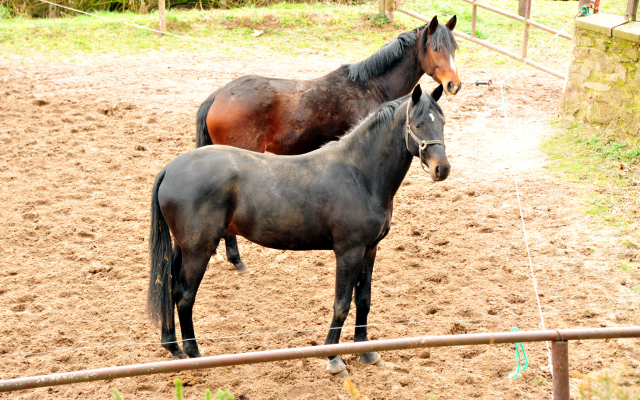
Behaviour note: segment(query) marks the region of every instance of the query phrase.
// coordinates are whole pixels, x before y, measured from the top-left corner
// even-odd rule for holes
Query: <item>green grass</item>
[[[563,131],[545,143],[542,148],[550,155],[551,161],[548,168],[552,172],[567,180],[578,183],[583,189],[583,210],[605,225],[618,228],[634,237],[638,237],[638,224],[640,217],[640,194],[638,188],[640,184],[640,146],[637,139],[629,139],[609,134],[597,128],[580,125]],[[628,238],[629,243],[635,243]]]
[[[235,396],[230,392],[226,390],[220,389],[217,391],[215,395],[211,396],[211,390],[206,388],[204,396],[205,400],[211,400],[213,397],[213,400],[234,400]],[[184,396],[183,385],[181,379],[177,378],[174,382],[174,396],[176,400],[184,400]],[[118,389],[113,389],[112,394],[115,400],[123,400],[122,396]]]
[[[393,25],[383,16],[377,14],[377,2],[357,5],[281,3],[267,7],[250,7],[228,10],[205,10],[171,11],[167,12],[167,30],[171,32],[229,46],[272,52],[288,56],[300,56],[299,49],[310,50],[318,55],[348,62],[359,60],[372,53],[401,32],[422,25],[421,21],[397,12]],[[154,33],[89,16],[80,15],[55,19],[0,18],[0,53],[6,58],[43,58],[47,60],[81,61],[89,54],[132,54],[150,51],[214,51],[225,53],[229,51],[222,47],[167,36],[159,37]],[[516,52],[521,53],[523,24],[484,10],[479,9],[477,36]],[[471,25],[471,6],[460,0],[449,2],[434,2],[427,0],[413,0],[402,5],[430,18],[436,14],[443,23],[455,14],[458,18],[457,28],[469,34]],[[459,67],[517,65],[518,62],[473,44],[461,40],[457,56]],[[532,8],[532,18],[542,23],[558,28],[571,21],[576,12],[576,3],[569,1],[543,1]],[[97,11],[100,16],[150,28],[158,28],[158,13],[145,14]],[[565,60],[571,42],[559,39],[553,43],[537,58],[545,58],[549,61]],[[553,37],[547,33],[531,27],[530,54]],[[517,12],[517,2],[510,0],[485,0],[490,4],[512,12]],[[614,0],[603,5],[603,11],[624,12],[625,0]],[[263,31],[259,36],[253,36],[256,31]],[[63,16],[72,16],[73,12],[66,12]],[[247,52],[237,49],[236,54]]]
[[[637,270],[638,266],[634,264],[636,263],[621,261],[618,265],[618,266],[622,271],[629,272]]]
[[[638,371],[630,370],[623,368],[617,371],[605,371],[594,376],[587,375],[578,373],[574,373],[574,378],[579,378],[578,389],[580,398],[586,400],[640,400],[640,392],[638,384]]]

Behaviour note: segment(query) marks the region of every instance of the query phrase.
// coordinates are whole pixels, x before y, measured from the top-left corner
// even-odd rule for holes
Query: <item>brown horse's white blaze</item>
[[[455,52],[443,47],[437,47],[431,53],[426,65],[423,66],[426,72],[433,77],[434,80],[443,85],[444,90],[446,94],[454,95],[458,93],[461,87],[461,82],[458,76],[454,58]],[[433,35],[438,27],[437,17],[434,17],[427,30],[427,35]],[[453,32],[457,21],[456,15],[445,24],[448,29]]]
[[[445,54],[438,54],[434,56],[435,72],[435,80],[442,84],[446,93],[452,95],[457,94],[461,87],[461,82],[458,76],[453,54],[443,55]]]

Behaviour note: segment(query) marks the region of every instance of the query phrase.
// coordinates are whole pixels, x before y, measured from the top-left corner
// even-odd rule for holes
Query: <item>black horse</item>
[[[443,85],[444,91],[455,95],[461,87],[454,59],[458,45],[452,33],[458,19],[454,16],[445,24],[440,24],[435,16],[429,24],[401,34],[372,55],[357,63],[344,65],[324,76],[309,80],[297,80],[248,75],[235,79],[215,91],[200,107],[197,114],[196,147],[213,144],[223,144],[263,153],[268,152],[280,155],[292,155],[303,154],[317,149],[325,143],[336,140],[382,104],[410,93],[425,73]],[[227,260],[234,265],[238,274],[246,275],[250,271],[241,259],[236,237],[232,235],[225,239]]]
[[[437,102],[443,91],[441,84],[430,97],[417,86],[411,94],[385,104],[337,142],[332,142],[313,152],[296,156],[281,156],[262,154],[223,145],[208,146],[185,153],[172,160],[157,176],[152,193],[150,243],[151,270],[148,297],[148,312],[153,321],[162,328],[162,345],[178,358],[201,357],[195,338],[192,317],[192,308],[209,259],[215,253],[220,240],[229,235],[239,235],[262,246],[286,250],[333,250],[337,261],[333,320],[325,344],[337,344],[355,289],[356,319],[355,341],[366,341],[372,275],[377,245],[389,232],[394,197],[415,156],[428,166],[432,181],[445,180],[450,171],[443,140],[444,118]],[[345,365],[340,356],[329,357],[328,372],[344,374]],[[175,341],[174,305],[178,308],[184,352]],[[376,364],[382,359],[376,352],[360,355],[361,362]]]

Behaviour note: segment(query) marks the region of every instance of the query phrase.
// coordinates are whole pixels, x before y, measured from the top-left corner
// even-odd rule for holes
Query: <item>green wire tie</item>
[[[578,15],[585,17],[590,15],[590,11],[588,6],[582,6],[581,9],[581,15]]]
[[[523,344],[520,342],[515,342],[516,358],[516,370],[508,376],[514,379],[518,379],[520,372],[526,370],[528,366],[528,359],[527,359]],[[524,359],[524,364],[521,368],[520,359],[519,348],[522,352],[522,355]],[[519,328],[513,327],[511,332],[517,332]]]

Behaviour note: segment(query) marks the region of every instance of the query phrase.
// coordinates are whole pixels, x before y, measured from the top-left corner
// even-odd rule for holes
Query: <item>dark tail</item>
[[[174,304],[171,291],[172,285],[172,242],[169,228],[161,211],[158,199],[158,192],[165,175],[164,169],[157,177],[152,191],[151,208],[151,225],[149,242],[150,260],[151,265],[147,304],[147,313],[155,325],[164,328],[173,328],[174,320],[173,316]]]
[[[210,138],[206,123],[206,118],[210,108],[212,104],[215,99],[216,92],[215,92],[202,103],[198,110],[196,120],[196,148],[202,147],[208,145],[212,145],[213,143]]]

